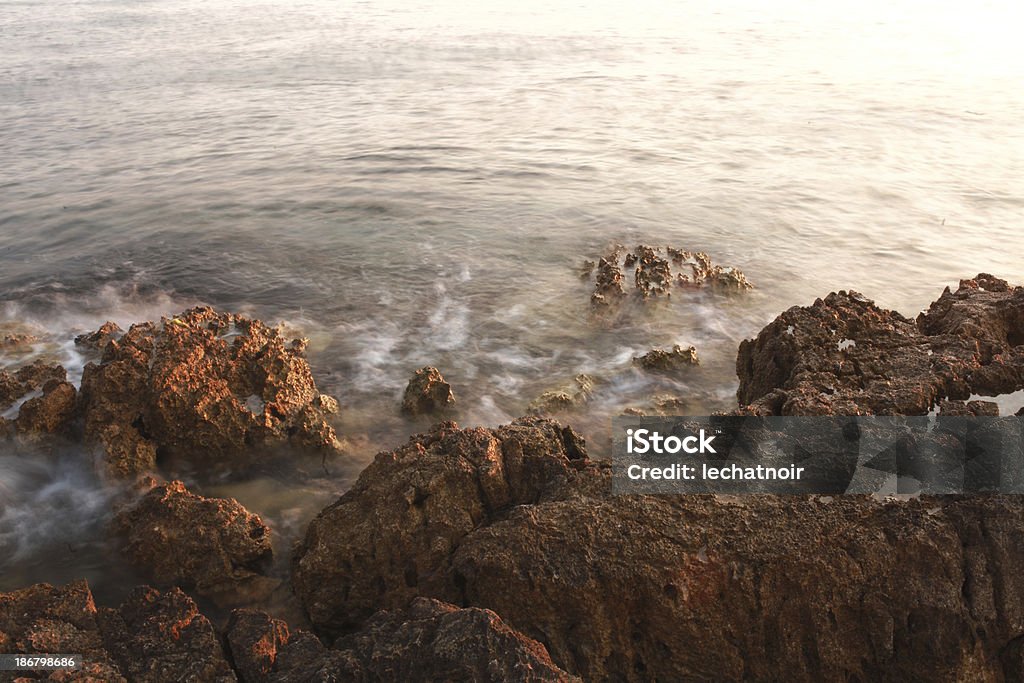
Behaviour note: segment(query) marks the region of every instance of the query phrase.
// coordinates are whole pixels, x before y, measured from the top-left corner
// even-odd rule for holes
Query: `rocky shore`
[[[0,595],[0,652],[84,654],[84,670],[50,675],[57,681],[256,681],[407,680],[549,681],[748,680],[1022,680],[1024,671],[1024,503],[1011,495],[883,500],[859,496],[819,497],[613,496],[608,463],[591,459],[584,438],[570,426],[536,414],[497,428],[462,428],[447,420],[376,456],[350,489],[313,519],[289,557],[291,572],[284,582],[265,571],[274,553],[267,523],[234,500],[203,497],[164,477],[167,463],[181,461],[237,471],[296,452],[344,458],[331,418],[339,405],[317,389],[301,340],[291,340],[259,321],[199,308],[124,331],[109,324],[77,341],[95,355],[77,391],[61,367],[37,362],[0,375],[0,409],[21,406],[14,419],[0,421],[3,438],[88,443],[104,476],[127,484],[111,530],[125,558],[153,587],[139,586],[119,605],[97,606],[84,580],[60,588],[42,584]],[[1024,290],[984,273],[946,291],[916,321],[882,309],[855,292],[839,292],[784,313],[738,349],[737,415],[998,414],[997,404],[975,398],[1024,390]],[[710,264],[705,255],[640,248],[613,259],[636,267],[636,286],[646,300],[699,279],[744,290],[742,274]],[[409,414],[443,412],[455,395],[435,367],[414,374],[402,408]],[[637,366],[652,372],[687,372],[697,361],[696,349],[677,347],[636,358]],[[582,375],[575,385],[530,408],[536,413],[587,399],[594,384]],[[598,265],[596,296],[618,298],[611,260]],[[302,617],[288,624],[267,605],[284,591],[291,596]],[[44,673],[6,673],[0,681],[40,678]],[[692,269],[683,281],[670,265]]]

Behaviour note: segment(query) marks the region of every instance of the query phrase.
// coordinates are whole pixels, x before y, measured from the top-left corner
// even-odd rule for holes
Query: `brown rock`
[[[572,382],[565,386],[544,392],[530,403],[526,411],[532,415],[552,415],[578,408],[589,401],[596,385],[596,380],[588,374],[578,374],[573,378]]]
[[[493,610],[512,627],[544,644],[556,665],[587,680],[1001,680],[1007,670],[1002,662],[1024,635],[1024,579],[1016,569],[1024,557],[1024,503],[1015,497],[883,501],[865,497],[810,498],[753,496],[729,502],[710,496],[612,496],[608,470],[582,459],[569,460],[554,423],[536,420],[494,430],[455,430],[451,424],[394,452],[380,454],[351,491],[313,520],[293,564],[294,585],[314,624],[325,634],[359,632],[375,607],[398,608],[417,595]]]
[[[122,674],[131,681],[141,683],[163,683],[168,681],[226,683],[237,680],[228,663],[212,625],[199,611],[192,599],[178,589],[161,592],[149,587],[141,587],[133,590],[128,599],[117,609],[101,609],[99,621],[106,648]]]
[[[916,323],[894,312],[880,309],[857,293],[836,292],[808,307],[791,307],[755,338],[741,343],[736,366],[740,381],[738,396],[742,411],[768,415],[869,414],[924,415],[942,399],[964,401],[973,394],[994,395],[1024,389],[1024,347],[1015,344],[1024,305],[1024,288],[1010,287],[1003,281],[984,274],[973,280],[963,280],[957,292],[947,290]]]
[[[66,381],[66,372],[63,367],[55,364],[50,364],[37,360],[31,364],[23,366],[12,372],[0,368],[0,410],[4,410],[15,404],[18,400],[35,391],[41,391],[47,383],[53,381],[62,382]]]
[[[160,585],[190,588],[224,606],[244,604],[267,597],[279,583],[259,573],[272,555],[270,530],[258,516],[249,512],[233,499],[206,498],[190,493],[181,482],[175,481],[152,489],[133,507],[120,513],[115,522],[115,530],[126,539],[126,553],[133,564]]]
[[[410,381],[403,396],[402,407],[403,412],[410,415],[431,414],[441,413],[456,401],[450,385],[445,380],[437,368],[428,366],[416,371]]]
[[[110,342],[118,339],[125,333],[116,323],[108,321],[101,326],[98,330],[90,333],[78,335],[75,339],[75,344],[81,347],[101,352],[102,353]]]
[[[83,374],[81,397],[87,439],[104,447],[114,443],[117,452],[107,452],[107,459],[114,462],[113,471],[135,472],[148,468],[150,449],[138,445],[139,438],[149,442],[159,454],[193,460],[199,456],[215,464],[223,458],[238,464],[269,451],[273,445],[288,441],[299,447],[334,453],[341,447],[322,407],[330,401],[317,391],[300,343],[288,343],[278,332],[259,321],[232,314],[219,314],[209,308],[196,308],[156,325],[149,323],[133,325],[123,337],[106,341],[101,364],[89,363]],[[140,453],[144,459],[137,463],[125,462],[125,453]],[[111,425],[119,426],[115,437],[110,434]]]
[[[692,346],[686,347],[675,345],[671,351],[660,349],[654,349],[640,357],[634,357],[633,363],[642,368],[649,371],[667,373],[677,372],[682,369],[700,364],[696,349]]]
[[[488,681],[516,683],[523,681],[573,681],[578,679],[567,674],[552,663],[543,645],[516,632],[491,611],[474,608],[463,609],[434,600],[419,597],[406,609],[379,612],[369,619],[359,631],[339,640],[330,650],[309,634],[298,632],[292,636],[284,623],[256,611],[235,611],[229,624],[226,637],[236,667],[247,683],[279,683],[342,680],[369,681]]]
[[[459,429],[452,423],[440,423],[433,431],[392,452],[379,454],[361,475],[353,488],[314,520],[293,559],[293,586],[314,624],[336,633],[352,629],[379,609],[402,608],[418,594],[459,602],[443,570],[460,539],[474,528],[513,505],[537,500],[566,480],[577,477],[576,469],[587,462],[584,444],[573,432],[548,420],[525,419],[498,429]]]
[[[76,399],[77,393],[75,387],[70,383],[53,379],[44,386],[42,395],[28,400],[21,406],[16,422],[18,432],[25,434],[50,434],[67,433],[76,414]]]

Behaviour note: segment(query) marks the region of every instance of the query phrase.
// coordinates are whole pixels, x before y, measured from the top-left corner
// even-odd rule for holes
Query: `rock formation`
[[[191,589],[221,605],[231,606],[250,603],[267,597],[280,583],[260,573],[272,555],[270,530],[258,516],[249,512],[233,499],[204,498],[188,491],[180,481],[156,486],[131,507],[119,513],[114,523],[115,532],[125,540],[125,552],[129,560],[152,581],[162,586],[176,586]]]
[[[379,612],[368,620],[359,631],[339,640],[332,648],[325,648],[315,637],[303,632],[290,633],[285,623],[254,610],[239,610],[233,614],[226,633],[228,647],[239,672],[246,683],[303,683],[334,680],[424,681],[487,681],[517,683],[521,681],[578,681],[555,666],[542,645],[513,630],[491,611],[474,608],[463,609],[434,600],[419,597],[406,609]]]
[[[135,324],[119,339],[109,323],[94,334],[78,338],[103,349],[101,362],[87,365],[82,378],[81,397],[86,439],[102,446],[110,470],[115,474],[132,474],[147,470],[157,454],[212,463],[247,460],[285,441],[301,448],[333,453],[341,447],[326,415],[337,408],[337,402],[318,393],[305,357],[303,340],[286,341],[279,332],[258,321],[200,306],[158,323]]]
[[[437,414],[443,412],[456,402],[450,384],[446,382],[437,368],[428,366],[416,371],[410,380],[404,393],[402,404],[402,411],[408,415]]]
[[[735,268],[714,264],[706,253],[685,251],[671,247],[654,247],[640,244],[632,252],[622,245],[616,245],[608,250],[599,260],[595,269],[592,261],[585,261],[580,273],[583,279],[589,279],[591,273],[596,270],[595,286],[591,298],[592,305],[599,310],[609,309],[626,297],[623,270],[633,270],[633,281],[635,290],[643,300],[670,296],[673,288],[683,289],[708,288],[722,292],[740,292],[751,289],[751,285],[742,272]]]
[[[961,282],[955,293],[948,289],[914,322],[895,312],[881,309],[856,292],[835,292],[807,307],[794,307],[783,313],[754,339],[741,342],[737,361],[738,397],[742,411],[765,415],[845,415],[866,414],[923,415],[944,399],[963,402],[973,394],[995,395],[1024,389],[1024,289],[985,274]]]
[[[728,502],[707,496],[612,496],[608,469],[586,460],[585,451],[554,422],[532,419],[494,430],[458,429],[448,423],[392,452],[379,454],[352,489],[313,521],[293,560],[294,587],[316,628],[328,636],[358,632],[377,608],[400,609],[418,595],[494,611],[512,627],[545,645],[556,665],[587,680],[947,680],[1016,678],[1021,674],[1024,627],[1024,579],[1015,568],[1024,558],[1024,503],[1013,497],[884,501],[864,497],[814,498],[748,497]]]
[[[676,344],[670,352],[663,349],[653,349],[649,352],[641,356],[633,358],[633,363],[647,371],[666,373],[673,373],[692,366],[699,365],[699,360],[696,349],[692,346],[686,347]]]
[[[529,404],[527,412],[532,415],[552,415],[578,408],[589,400],[595,388],[596,380],[589,375],[581,373],[575,376],[571,382],[562,387],[544,392]]]
[[[163,683],[170,681],[224,683],[237,681],[225,657],[213,627],[190,598],[177,589],[163,592],[144,587],[136,588],[118,609],[97,608],[86,581],[77,581],[61,588],[40,584],[10,593],[0,593],[0,651],[7,653],[36,654],[62,653],[83,655],[85,667],[70,678],[57,672],[51,680],[100,681],[107,683]]]

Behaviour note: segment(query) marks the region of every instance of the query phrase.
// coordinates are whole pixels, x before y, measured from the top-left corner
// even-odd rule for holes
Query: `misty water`
[[[109,319],[125,326],[204,303],[282,323],[311,340],[309,358],[320,386],[343,403],[337,428],[353,445],[348,460],[325,473],[221,482],[183,473],[203,494],[232,495],[268,519],[284,552],[312,514],[343,491],[365,461],[429,425],[398,416],[398,399],[413,369],[436,364],[455,388],[460,424],[497,425],[523,414],[530,400],[584,372],[603,380],[588,406],[568,417],[600,450],[612,416],[657,396],[677,396],[693,415],[734,408],[736,345],[786,309],[839,289],[854,289],[913,316],[959,278],[985,272],[1024,283],[1024,133],[1024,55],[1016,35],[1022,12],[1015,3],[833,2],[610,3],[306,2],[197,0],[49,2],[0,0],[0,323],[47,331],[34,355],[0,358],[10,368],[39,355],[61,361],[78,378],[84,361],[69,340]],[[28,454],[0,445],[0,591],[37,580],[120,577],[103,538],[112,492],[96,479],[83,453]],[[738,298],[683,292],[654,306],[631,303],[615,324],[595,324],[578,266],[618,241],[707,251],[717,262],[742,268],[757,289]],[[678,343],[697,346],[702,365],[676,380],[645,376],[630,365],[633,355]]]

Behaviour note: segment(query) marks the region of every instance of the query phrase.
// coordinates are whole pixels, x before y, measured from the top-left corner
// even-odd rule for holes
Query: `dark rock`
[[[66,371],[62,366],[37,360],[31,364],[23,366],[12,372],[0,368],[0,410],[7,409],[20,399],[33,392],[42,390],[47,383],[53,381],[66,382]]]
[[[957,292],[946,291],[916,323],[895,312],[880,309],[858,293],[836,292],[810,306],[790,308],[762,331],[756,339],[741,342],[736,366],[740,381],[738,397],[743,412],[767,415],[871,414],[924,415],[942,399],[965,401],[973,394],[994,395],[1024,389],[1024,348],[1016,344],[1024,309],[1024,288],[1010,287],[1003,281],[984,274],[973,280],[963,280]]]
[[[685,251],[669,247],[664,248],[639,245],[631,252],[621,245],[616,245],[601,258],[597,265],[595,288],[590,300],[597,311],[606,310],[621,301],[625,296],[623,269],[633,269],[634,288],[643,300],[671,295],[671,288],[695,289],[705,287],[720,292],[732,293],[750,290],[752,286],[742,272],[734,268],[714,264],[706,253]]]
[[[190,493],[181,482],[175,481],[152,489],[132,507],[121,512],[115,520],[115,531],[125,539],[127,558],[153,581],[161,585],[189,588],[223,606],[247,604],[267,597],[280,583],[259,573],[272,556],[271,531],[257,515],[249,512],[233,499],[206,498]]]
[[[77,581],[59,589],[44,583],[9,593],[0,593],[0,649],[5,653],[30,654],[81,654],[85,662],[83,669],[69,676],[67,672],[55,672],[49,680],[113,683],[163,683],[167,681],[227,683],[236,679],[229,666],[210,622],[199,613],[194,602],[177,589],[162,594],[152,588],[139,588],[117,609],[97,608],[86,581]],[[13,676],[0,674],[0,680],[13,680]]]
[[[125,333],[116,323],[108,321],[101,326],[98,330],[90,333],[78,335],[75,339],[75,344],[81,347],[101,352],[102,353],[110,342],[118,339]]]
[[[995,402],[985,401],[970,401],[966,402],[941,399],[938,405],[939,411],[939,415],[946,416],[999,416],[999,407]]]
[[[226,683],[237,680],[225,656],[212,624],[199,611],[194,601],[177,588],[162,592],[148,587],[141,587],[133,590],[127,600],[117,609],[100,609],[99,620],[107,650],[116,662],[122,674],[131,681],[142,683],[163,683],[167,681],[178,681]]]
[[[87,365],[83,375],[81,394],[86,439],[105,448],[113,444],[115,451],[105,453],[113,472],[138,472],[150,467],[151,452],[192,460],[201,457],[213,465],[222,459],[241,462],[269,451],[272,446],[286,442],[303,448],[335,453],[341,448],[321,406],[331,403],[318,393],[300,343],[288,343],[277,330],[266,327],[262,322],[233,314],[219,314],[209,308],[196,308],[156,325],[151,323],[133,325],[123,337],[106,341],[101,363]],[[135,464],[127,459],[132,452],[143,456]]]
[[[437,368],[431,367],[425,367],[416,371],[408,384],[403,397],[402,406],[403,412],[410,415],[431,414],[436,414],[444,411],[456,401],[450,385],[445,380]]]
[[[473,529],[512,505],[536,501],[568,479],[578,477],[577,470],[588,462],[580,444],[568,445],[561,427],[553,422],[533,417],[496,429],[459,429],[452,423],[440,423],[433,431],[392,452],[379,454],[360,476],[354,487],[313,521],[293,560],[293,586],[314,625],[339,633],[354,628],[379,609],[401,608],[419,594],[456,602],[460,601],[443,570],[460,540]]]
[[[240,674],[247,683],[277,683],[342,680],[365,681],[509,681],[578,681],[554,665],[543,645],[516,632],[491,611],[474,608],[463,609],[434,600],[419,597],[406,609],[379,612],[368,620],[359,631],[339,640],[332,648],[326,648],[310,634],[300,632],[291,635],[285,623],[255,611],[236,611],[232,616],[226,635],[232,657]]]
[[[634,364],[646,370],[655,372],[670,373],[700,364],[696,349],[692,346],[686,347],[675,345],[671,351],[660,349],[655,349],[642,356],[633,358]]]
[[[53,379],[44,386],[42,395],[25,401],[20,408],[16,422],[17,430],[23,434],[54,434],[67,433],[76,414],[76,399],[77,393],[75,387],[70,383]]]
[[[613,496],[608,470],[586,460],[569,461],[557,424],[535,419],[494,430],[458,430],[448,424],[398,450],[380,454],[348,493],[314,519],[293,560],[294,588],[316,626],[324,635],[361,633],[376,608],[400,609],[418,595],[492,610],[515,629],[545,645],[555,665],[589,680],[1002,680],[1004,659],[1024,634],[1024,576],[1016,569],[1024,559],[1024,502],[1013,496],[889,501],[850,496],[832,498],[752,496],[728,501],[709,496]]]

